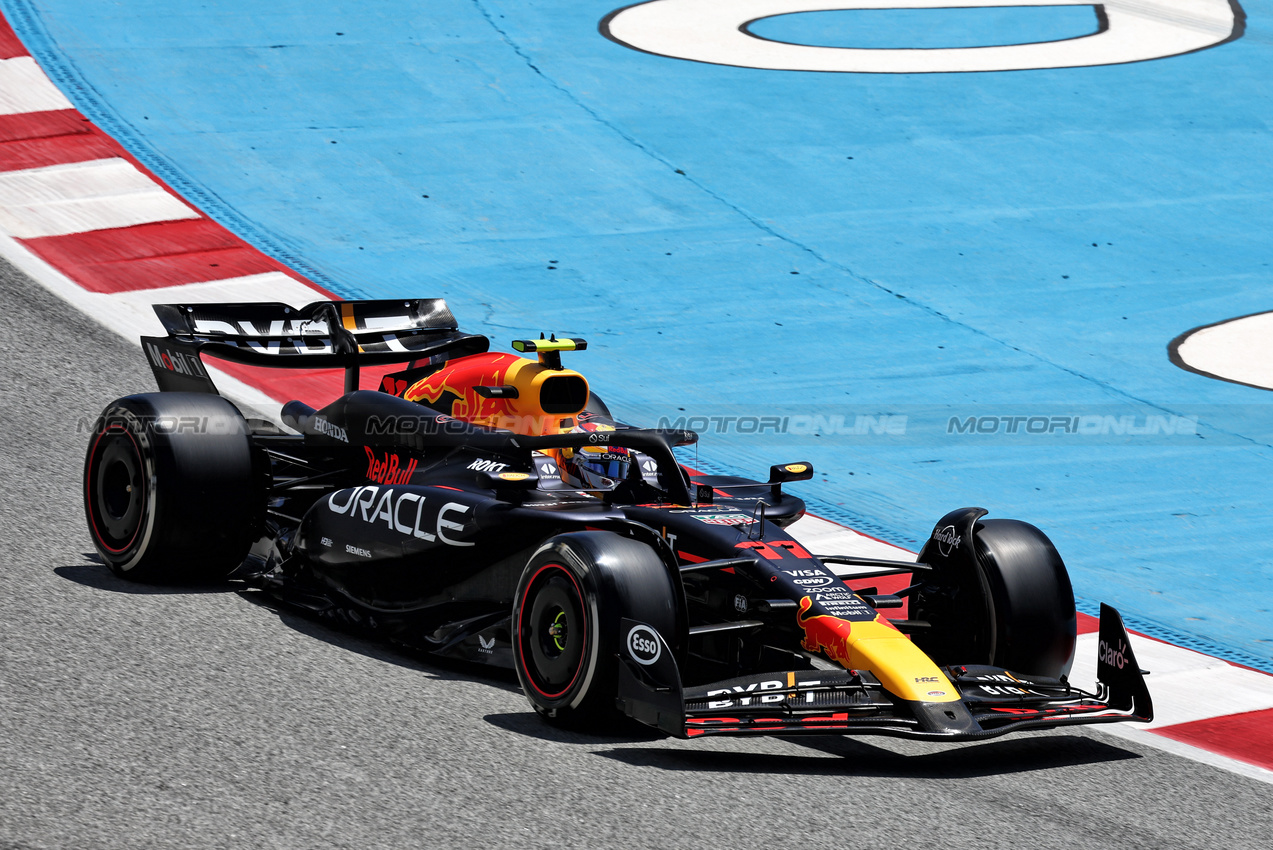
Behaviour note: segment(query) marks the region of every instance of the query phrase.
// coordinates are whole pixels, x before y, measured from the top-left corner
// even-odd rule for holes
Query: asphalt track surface
[[[115,578],[92,557],[78,494],[86,435],[76,430],[113,397],[152,388],[140,352],[0,262],[0,356],[4,363],[0,543],[5,553],[0,665],[0,848],[279,847],[571,847],[950,846],[1058,848],[1265,848],[1273,822],[1268,785],[1089,730],[1009,738],[983,744],[940,746],[892,740],[827,738],[678,741],[655,737],[600,738],[561,733],[538,721],[513,682],[417,659],[260,603],[228,585],[174,590],[131,585]]]

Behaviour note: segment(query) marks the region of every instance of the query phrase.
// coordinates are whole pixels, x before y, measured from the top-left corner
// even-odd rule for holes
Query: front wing
[[[618,705],[626,715],[678,737],[690,738],[708,735],[785,734],[878,734],[909,738],[954,741],[986,739],[1012,732],[1070,725],[1126,721],[1149,722],[1153,717],[1152,702],[1141,671],[1137,665],[1121,618],[1112,607],[1101,605],[1097,692],[1084,692],[1066,681],[1019,674],[991,666],[951,666],[943,670],[960,692],[960,701],[935,703],[910,702],[893,697],[868,670],[780,671],[686,688],[682,686],[675,660],[663,637],[648,625],[627,619],[622,622]]]

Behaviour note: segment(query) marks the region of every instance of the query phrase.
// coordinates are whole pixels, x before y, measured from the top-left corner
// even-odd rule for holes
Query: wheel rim
[[[111,554],[126,552],[136,540],[143,524],[146,492],[146,482],[140,449],[131,433],[121,426],[112,426],[99,436],[91,452],[86,484],[91,529],[97,543]]]
[[[519,610],[518,638],[522,670],[528,683],[545,699],[558,699],[570,692],[578,679],[583,666],[587,641],[587,621],[582,594],[578,582],[572,573],[560,564],[549,564],[540,568],[529,582]]]

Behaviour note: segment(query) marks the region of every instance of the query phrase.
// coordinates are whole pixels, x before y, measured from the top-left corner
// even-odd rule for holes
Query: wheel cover
[[[540,697],[551,700],[559,699],[568,694],[579,679],[584,663],[588,638],[588,626],[584,600],[578,581],[572,573],[562,565],[553,563],[542,566],[530,580],[518,611],[519,659],[525,679]]]
[[[129,550],[137,539],[144,522],[147,483],[141,450],[132,434],[123,426],[113,425],[98,436],[92,449],[86,478],[87,498],[91,529],[98,545],[113,554],[121,554]]]

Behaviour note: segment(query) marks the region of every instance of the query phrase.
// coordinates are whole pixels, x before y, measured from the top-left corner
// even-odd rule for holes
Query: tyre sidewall
[[[602,626],[614,613],[613,595],[605,591],[596,568],[577,548],[564,541],[557,541],[538,550],[528,563],[518,587],[514,615],[514,653],[519,677],[536,710],[554,717],[560,711],[580,711],[595,684],[606,684],[597,680],[602,643],[609,637]],[[534,681],[535,677],[528,672],[523,641],[529,637],[526,633],[530,628],[529,617],[534,600],[526,597],[533,581],[543,578],[542,569],[555,566],[569,575],[578,591],[584,620],[585,639],[578,669],[568,688],[561,692],[547,692]]]
[[[95,547],[108,567],[119,576],[137,581],[182,583],[222,578],[240,564],[248,549],[263,503],[255,485],[250,438],[245,420],[231,403],[216,395],[189,393],[157,393],[126,397],[111,403],[102,414],[86,451],[84,493],[86,514]],[[97,492],[105,441],[123,432],[138,450],[144,477],[143,515],[139,532],[126,547],[115,549],[102,530]]]
[[[98,419],[85,459],[84,478],[86,516],[94,544],[103,560],[115,574],[125,576],[138,565],[152,548],[156,516],[156,453],[151,440],[151,431],[132,406],[121,400],[108,407]],[[101,467],[109,440],[120,438],[130,441],[136,452],[144,492],[141,498],[141,516],[136,534],[121,547],[115,547],[103,528],[104,522],[100,516],[99,478],[104,472]]]
[[[1077,621],[1072,586],[1060,555],[1044,533],[1032,525],[1015,519],[983,520],[976,536],[977,560],[986,582],[993,609],[993,664],[1019,673],[1057,678],[1068,673],[1072,664],[1076,641]]]
[[[671,644],[678,645],[678,629],[683,627],[671,577],[660,556],[646,544],[606,530],[563,534],[546,541],[529,560],[518,586],[512,613],[515,667],[525,693],[535,710],[555,724],[573,728],[594,729],[619,723],[622,719],[616,707],[620,621],[624,616],[644,622],[659,630]],[[546,693],[536,685],[535,674],[528,670],[523,641],[529,639],[529,623],[524,619],[534,601],[526,597],[541,568],[554,563],[570,573],[583,597],[587,634],[580,670],[564,693]]]

